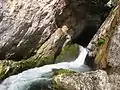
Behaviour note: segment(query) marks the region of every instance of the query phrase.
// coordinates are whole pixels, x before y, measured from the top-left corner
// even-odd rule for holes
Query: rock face
[[[89,44],[88,47],[90,50],[89,55],[93,57],[96,65],[96,69],[105,69],[103,70],[99,70],[82,73],[66,74],[62,74],[55,77],[54,79],[56,83],[59,88],[64,88],[61,90],[120,90],[120,59],[119,61],[120,55],[120,18],[120,1],[118,0],[116,0],[116,7],[113,8],[110,14],[105,21],[101,26],[98,31],[93,38]]]
[[[81,45],[79,49],[80,53],[77,59],[73,61],[69,62],[63,62],[55,64],[45,65],[41,67],[38,67],[24,71],[23,72],[16,75],[11,76],[7,78],[2,82],[0,84],[0,90],[49,90],[49,89],[45,89],[44,86],[48,86],[45,88],[50,88],[51,85],[50,84],[53,75],[57,74],[56,70],[57,72],[60,69],[67,69],[66,72],[81,71],[89,71],[90,69],[89,67],[84,64],[84,61],[86,56],[88,52],[86,48],[83,48]],[[64,72],[66,71],[63,70],[61,70],[57,73]],[[71,70],[73,71],[70,71]]]
[[[120,34],[119,36],[120,32],[120,23],[118,23],[118,26],[117,26],[115,31],[112,37],[111,38],[108,50],[108,62],[109,66],[113,67],[111,68],[116,68],[120,67],[120,60],[119,62],[120,55],[119,57],[120,49],[120,45],[119,47],[120,43]]]
[[[98,28],[103,18],[105,15],[104,9],[105,10],[104,4],[108,2],[105,0],[74,0],[43,0],[45,1],[39,0],[11,0],[13,1],[8,0],[4,0],[2,9],[0,9],[0,61],[0,78],[6,77],[10,75],[15,74],[22,71],[27,69],[36,67],[55,62],[56,57],[58,56],[61,51],[62,47],[63,47],[67,44],[66,43],[72,40],[74,40],[83,32],[85,27],[89,26],[89,23],[93,23],[94,26]],[[99,13],[95,11],[99,9]]]
[[[55,61],[55,63],[61,62],[64,61],[62,62],[67,61],[72,61],[76,59],[78,57],[79,53],[79,45],[75,44],[69,45],[70,44],[66,45],[66,46],[62,48],[62,50],[59,56],[58,55]]]
[[[86,0],[79,1],[75,0],[68,0],[70,1],[64,0],[49,0],[45,1],[29,0],[15,0],[9,1],[9,0],[3,2],[3,7],[0,12],[1,21],[0,26],[0,59],[10,59],[18,61],[16,60],[26,59],[36,54],[40,57],[49,54],[55,55],[55,54],[60,52],[59,50],[61,49],[63,45],[67,38],[70,40],[71,38],[74,39],[81,33],[92,17],[98,17],[94,20],[90,21],[96,21],[97,25],[99,26],[101,22],[101,16],[105,16],[99,14],[104,14],[104,5],[107,1],[106,0],[100,1],[102,0],[95,0],[95,3],[91,0],[90,1]],[[97,9],[99,9],[99,12],[96,12]],[[51,44],[48,47],[47,44]],[[56,49],[54,50],[50,50],[54,48]]]
[[[80,26],[80,28],[78,29],[71,29],[75,26],[76,22],[76,17],[74,16],[70,17],[70,16],[72,12],[68,10],[66,11],[69,11],[63,14],[64,10],[68,4],[69,3],[64,0],[50,0],[44,1],[38,0],[40,1],[34,0],[14,0],[10,1],[4,1],[3,3],[3,7],[0,12],[0,18],[1,16],[0,23],[0,59],[4,61],[0,61],[1,72],[0,77],[2,77],[10,71],[11,74],[15,74],[15,72],[21,71],[38,66],[40,66],[48,63],[52,63],[58,54],[60,53],[61,49],[65,44],[66,43],[71,40],[71,37],[75,37],[73,36],[79,33],[77,32],[81,32],[83,27],[84,27],[84,20],[80,20],[77,27]],[[57,19],[62,16],[66,18],[65,19],[63,18],[64,21]],[[19,60],[23,60],[18,62],[15,62]],[[81,14],[82,16],[85,14]],[[12,73],[11,72],[12,69]]]
[[[63,12],[62,11],[66,4],[66,2],[61,0],[52,0],[54,1],[49,0],[45,1],[27,0],[15,0],[11,1],[5,1],[3,2],[4,4],[3,8],[1,12],[0,35],[0,59],[6,59],[21,60],[21,59],[30,57],[33,53],[33,56],[39,48],[51,37],[51,33],[52,34],[56,31],[58,32],[59,30],[57,31],[56,20],[55,22],[56,15],[58,15]],[[62,34],[64,36],[60,38],[65,38],[65,36],[66,35]],[[63,40],[62,42],[65,40],[63,39],[61,40]]]
[[[85,28],[87,28],[95,25],[95,27],[99,29],[98,31],[87,47],[91,50],[89,54],[95,58],[96,69],[106,69],[104,70],[99,70],[82,73],[62,74],[54,77],[54,81],[56,82],[57,86],[63,89],[68,90],[120,90],[120,62],[119,57],[120,49],[119,45],[120,41],[120,7],[119,0],[116,5],[100,28],[101,21],[106,17],[105,9],[104,4],[107,3],[107,0],[4,0],[2,9],[0,9],[0,60],[1,58],[0,65],[0,80],[5,78],[9,76],[23,71],[27,69],[36,67],[55,62],[55,60],[61,61],[64,57],[58,56],[64,46],[65,49],[68,42],[76,40],[76,38],[86,30],[89,30]],[[96,12],[97,9],[100,12]]]
[[[101,26],[98,31],[93,38],[89,44],[88,47],[89,48],[91,52],[90,53],[91,56],[95,57],[95,63],[99,66],[97,67],[106,68],[107,66],[107,62],[109,62],[110,55],[108,56],[109,53],[113,53],[110,51],[110,52],[108,51],[110,46],[112,45],[113,48],[113,45],[111,44],[109,44],[111,42],[112,36],[115,31],[117,31],[116,29],[118,28],[120,20],[119,15],[120,17],[120,8],[119,3],[111,12],[107,18]],[[113,36],[116,37],[116,36],[117,35]],[[116,41],[115,39],[114,41]],[[116,47],[115,45],[114,47]]]
[[[108,56],[107,59],[109,68],[110,67],[109,72],[110,82],[112,83],[112,87],[111,85],[112,89],[113,90],[115,89],[118,90],[120,89],[120,62],[119,58],[120,50],[120,45],[119,47],[120,43],[120,21],[116,27],[116,29],[112,37],[111,38],[108,50]]]
[[[101,70],[96,70],[98,71],[94,71],[83,73],[79,73],[69,74],[65,74],[57,75],[59,76],[55,77],[55,81],[57,85],[59,85],[60,88],[64,88],[60,90],[111,90],[110,88],[109,79],[106,72]]]

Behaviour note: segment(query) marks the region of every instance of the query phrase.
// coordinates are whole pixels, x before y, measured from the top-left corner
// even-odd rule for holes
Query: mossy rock
[[[79,54],[79,45],[75,44],[72,44],[64,46],[59,56],[57,56],[56,61],[56,63],[60,62],[69,61],[75,60]]]
[[[76,72],[66,69],[58,69],[60,70],[56,69],[58,70],[53,70],[54,75],[53,73],[54,77],[53,75],[52,86],[52,90],[67,90],[59,85],[61,85],[59,80],[58,77],[71,75],[72,74]]]
[[[67,74],[67,75],[75,73],[74,71],[67,69],[58,69],[60,70],[56,69],[53,69],[53,74],[54,76],[62,74]]]
[[[26,60],[16,61],[10,60],[6,60],[0,61],[0,80],[1,80],[9,76],[19,73],[23,71],[31,68],[43,66],[44,65],[53,63],[54,57],[53,55],[50,55],[46,57],[42,57],[42,58],[37,55],[36,55],[32,57],[31,57]],[[62,50],[62,52],[57,58],[58,61],[63,61],[71,59],[74,60],[76,58],[79,52],[79,46],[75,44],[73,45],[69,45],[65,46]],[[72,57],[70,56],[74,56],[74,59]]]
[[[26,60],[16,61],[10,60],[6,60],[0,61],[0,80],[6,79],[5,78],[15,74],[17,74],[23,71],[31,68],[43,66],[43,65],[52,63],[54,58],[53,56],[43,57],[45,58],[40,58],[37,56],[33,56],[35,57],[32,57]]]

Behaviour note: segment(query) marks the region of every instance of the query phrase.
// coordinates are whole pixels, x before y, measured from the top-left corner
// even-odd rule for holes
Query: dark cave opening
[[[107,17],[108,16],[111,9],[111,8],[106,7],[105,9],[104,7],[103,13],[99,15],[98,14],[96,18],[96,15],[93,14],[92,19],[91,18],[89,19],[88,17],[86,25],[84,29],[76,38],[71,41],[74,43],[76,43],[85,47],[87,47],[87,46],[93,37],[100,27]]]
[[[98,15],[98,17],[96,17],[96,14],[93,14],[93,17],[91,14],[92,18],[91,20],[91,18],[87,18],[87,22],[84,29],[76,38],[71,41],[74,43],[76,43],[83,46],[83,47],[87,47],[87,46],[90,42],[91,40],[94,36],[102,24],[105,20],[109,14],[111,10],[111,8],[105,7],[102,14]],[[95,70],[96,69],[96,65],[94,61],[94,57],[92,57],[88,55],[87,54],[84,64],[89,66],[89,68],[90,66],[92,70]]]
[[[74,39],[73,43],[74,42],[85,47],[87,47],[88,44],[94,35],[97,31],[97,28],[93,27],[86,27],[84,31],[75,39]]]

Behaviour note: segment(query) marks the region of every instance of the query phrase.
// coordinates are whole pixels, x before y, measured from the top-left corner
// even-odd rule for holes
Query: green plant
[[[99,46],[105,43],[105,39],[103,38],[99,38],[98,43]]]

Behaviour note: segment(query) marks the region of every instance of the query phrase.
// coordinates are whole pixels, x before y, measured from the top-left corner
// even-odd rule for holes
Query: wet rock
[[[64,61],[62,62],[67,61],[72,61],[76,59],[79,54],[79,45],[75,44],[71,44],[69,45],[70,44],[66,45],[67,46],[63,47],[61,52],[60,55],[58,55],[55,61],[57,64],[57,62],[61,62]]]

